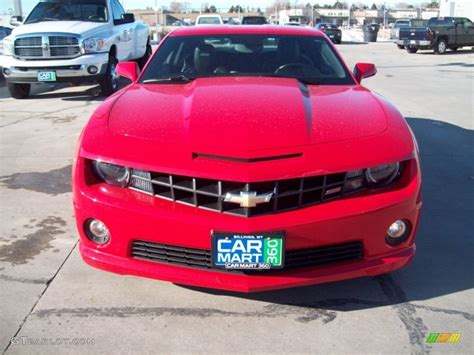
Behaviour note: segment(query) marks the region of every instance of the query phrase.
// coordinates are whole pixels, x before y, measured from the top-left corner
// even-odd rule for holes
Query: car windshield
[[[333,24],[329,24],[323,23],[324,24],[319,24],[318,28],[320,28],[325,27],[323,28],[337,29],[337,26]]]
[[[25,24],[46,21],[80,21],[103,22],[108,22],[108,14],[106,0],[46,0],[37,4],[28,17],[25,22]]]
[[[257,16],[253,16],[255,17],[244,17],[242,20],[242,24],[251,25],[256,25],[267,24],[265,17]]]
[[[188,81],[196,78],[209,77],[233,77],[242,76],[265,77],[287,77],[294,78],[309,84],[345,85],[354,83],[353,79],[327,40],[321,36],[261,35],[231,34],[233,35],[183,36],[171,36],[162,43],[141,77],[141,83]]]
[[[0,25],[0,40],[2,40],[7,36],[11,34],[11,29],[5,27],[1,27]]]
[[[219,18],[217,17],[202,17],[198,19],[198,24],[202,24],[205,25],[209,24],[213,25],[214,24],[221,24],[221,22]]]
[[[399,21],[395,23],[394,28],[408,27],[410,24],[410,22],[408,21]]]

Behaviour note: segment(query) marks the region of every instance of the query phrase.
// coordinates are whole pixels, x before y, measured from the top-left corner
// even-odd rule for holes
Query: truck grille
[[[137,240],[132,243],[131,253],[134,258],[143,259],[161,263],[200,268],[222,270],[213,267],[211,259],[211,251],[202,249],[187,248],[144,241]],[[346,243],[331,245],[321,247],[293,250],[289,250],[285,252],[285,265],[283,269],[274,270],[270,272],[278,272],[285,270],[298,268],[311,267],[345,261],[355,260],[363,258],[364,254],[363,244],[358,241]],[[241,271],[231,271],[234,272],[243,272]],[[252,271],[244,271],[247,273]]]
[[[363,174],[363,170],[347,173],[340,173],[294,179],[249,183],[216,180],[151,172],[133,169],[129,188],[150,194],[157,197],[192,206],[213,211],[247,217],[251,217],[293,210],[333,200],[365,189]],[[238,204],[225,201],[226,193],[238,194],[245,191],[260,194],[273,193],[269,202],[259,204],[255,207],[242,207]]]
[[[42,59],[64,59],[78,57],[81,53],[81,49],[79,39],[74,36],[35,36],[33,37],[22,37],[15,40],[15,55],[21,59],[29,60]]]

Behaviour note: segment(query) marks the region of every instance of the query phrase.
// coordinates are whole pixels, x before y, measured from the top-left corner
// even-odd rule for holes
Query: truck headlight
[[[12,36],[8,36],[3,39],[3,55],[5,55],[12,56],[14,53],[13,43],[14,43]]]
[[[394,180],[398,174],[400,170],[400,165],[397,161],[397,163],[389,164],[382,165],[366,169],[366,178],[369,184],[374,185],[378,185],[387,184]]]
[[[93,161],[93,167],[96,174],[99,178],[105,182],[110,185],[122,187],[126,187],[128,185],[130,178],[130,170],[126,167],[121,166],[103,162],[99,161]]]
[[[91,38],[83,40],[83,44],[84,52],[87,53],[96,53],[107,52],[108,50],[108,44],[106,39],[104,38]]]

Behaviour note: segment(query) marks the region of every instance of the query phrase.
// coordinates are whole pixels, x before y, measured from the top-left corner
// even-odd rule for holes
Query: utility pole
[[[14,16],[22,16],[22,4],[21,0],[14,0]]]

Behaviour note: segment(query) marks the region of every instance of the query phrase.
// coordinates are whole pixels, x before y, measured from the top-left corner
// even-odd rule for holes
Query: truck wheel
[[[403,45],[398,45],[396,46],[400,49],[405,49],[405,46]]]
[[[418,50],[418,48],[414,47],[406,47],[407,52],[411,54],[413,54],[417,52]]]
[[[113,54],[110,54],[106,72],[104,76],[100,81],[100,85],[103,96],[109,96],[116,92],[118,88],[118,76],[116,73],[116,67],[118,62],[116,58]]]
[[[140,69],[144,69],[143,68],[146,64],[148,60],[152,54],[152,48],[149,42],[148,41],[146,48],[146,50],[144,54],[141,58],[137,60],[138,65]]]
[[[442,39],[440,39],[437,43],[434,49],[435,53],[438,54],[445,54],[447,49],[447,45],[446,40]]]
[[[12,97],[16,99],[25,99],[29,97],[31,86],[30,84],[29,84],[8,83],[8,89]]]

